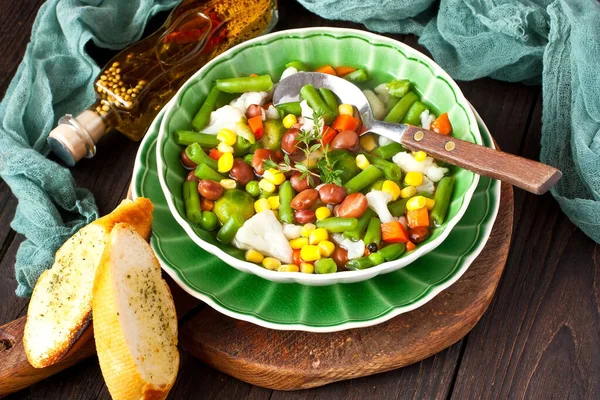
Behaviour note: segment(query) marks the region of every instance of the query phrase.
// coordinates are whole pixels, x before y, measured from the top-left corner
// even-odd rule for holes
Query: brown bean
[[[281,143],[282,150],[289,154],[296,154],[301,151],[297,146],[298,142],[297,138],[300,132],[301,131],[297,129],[291,128],[284,134],[282,138]]]
[[[297,194],[291,202],[291,207],[295,210],[305,210],[310,208],[314,205],[318,198],[319,194],[317,190],[313,189],[307,189]]]
[[[344,130],[337,134],[330,143],[330,147],[334,149],[344,149],[348,150],[354,148],[357,144],[359,140],[358,134],[356,132],[348,130]]]
[[[307,210],[299,210],[294,213],[294,217],[297,223],[304,224],[314,222],[316,219],[315,211],[306,209]]]
[[[255,151],[251,164],[255,171],[259,175],[263,175],[264,171],[264,160],[270,159],[276,162],[277,158],[275,154],[276,154],[273,150],[260,148]]]
[[[326,204],[330,204],[334,205],[342,202],[346,196],[346,190],[342,187],[332,183],[323,185],[319,189],[319,195],[321,200]]]
[[[262,107],[258,105],[254,104],[250,104],[252,105],[249,105],[246,111],[246,117],[249,118],[250,118],[261,115],[263,111]]]
[[[339,205],[335,205],[332,212],[335,217],[339,217],[339,213],[340,205],[338,204]]]
[[[196,176],[194,170],[191,170],[186,177],[186,181],[194,181],[198,182],[199,180]]]
[[[185,150],[185,148],[181,153],[180,157],[182,165],[188,170],[196,168],[197,165],[189,158]]]
[[[338,267],[338,271],[341,269],[346,270],[345,266],[348,261],[347,250],[339,246],[336,246],[332,254],[331,253],[331,257]]]
[[[290,182],[292,186],[296,192],[301,192],[311,187],[310,180],[308,176],[301,178],[302,174],[301,172],[295,171],[290,178]],[[320,181],[319,177],[312,176],[312,180],[313,186],[319,185]]]
[[[423,226],[424,227],[417,227],[409,229],[409,237],[412,242],[416,244],[420,243],[427,239],[430,233],[428,228]]]
[[[198,192],[205,198],[209,200],[216,200],[220,198],[224,190],[220,183],[216,181],[212,180],[201,180],[198,185]]]
[[[238,158],[234,160],[232,169],[230,171],[230,176],[235,180],[242,185],[246,185],[250,181],[254,179],[254,173],[251,167],[245,162],[241,159]]]
[[[368,206],[368,202],[365,195],[361,193],[353,193],[348,195],[340,205],[338,212],[339,217],[348,218],[358,218],[366,211]]]

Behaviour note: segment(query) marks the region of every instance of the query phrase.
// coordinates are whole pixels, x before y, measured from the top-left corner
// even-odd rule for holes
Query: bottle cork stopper
[[[94,156],[96,151],[95,145],[106,132],[102,118],[97,114],[90,110],[86,110],[75,118],[67,114],[59,120],[59,124],[55,129],[51,131],[47,140],[53,153],[63,161],[67,166],[73,166],[80,160],[85,157],[90,158]]]

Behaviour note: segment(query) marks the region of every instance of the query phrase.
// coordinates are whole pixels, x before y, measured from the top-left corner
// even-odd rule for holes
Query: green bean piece
[[[291,207],[291,202],[295,195],[295,194],[290,181],[287,180],[281,184],[279,188],[279,199],[280,203],[278,215],[279,220],[284,223],[293,223],[294,219],[294,213]]]
[[[406,214],[406,204],[408,200],[409,199],[400,199],[396,201],[388,204],[388,209],[390,212],[394,217],[398,217],[402,216]]]
[[[344,76],[343,77],[343,78],[352,82],[364,82],[368,80],[369,78],[366,70],[364,69],[358,69]]]
[[[394,243],[386,246],[377,251],[384,257],[385,261],[390,261],[398,259],[405,251],[405,243]]]
[[[386,107],[385,111],[386,115],[389,114],[389,113],[394,106],[399,102],[401,98],[399,97],[394,96],[390,96],[387,105],[386,103]]]
[[[385,160],[382,158],[368,154],[365,154],[366,157],[371,164],[376,167],[382,171],[386,179],[398,182],[402,180],[402,172],[399,166],[392,162]]]
[[[308,69],[306,65],[301,61],[297,60],[293,60],[295,61],[288,62],[285,66],[287,68],[292,67],[299,71],[307,71]]]
[[[256,197],[260,195],[261,191],[261,190],[257,181],[252,180],[246,184],[245,191],[253,197]]]
[[[211,211],[203,211],[201,217],[200,224],[201,228],[205,230],[210,231],[214,230],[217,226],[218,218],[217,220],[216,214]]]
[[[370,257],[360,257],[360,258],[349,260],[346,264],[346,268],[350,269],[351,270],[361,270],[370,268],[374,266],[372,262],[369,258]]]
[[[318,89],[321,96],[331,111],[333,112],[334,116],[338,116],[338,106],[339,106],[337,98],[335,94],[329,89],[323,87]]]
[[[273,84],[270,75],[263,75],[259,76],[253,76],[223,79],[217,79],[215,87],[221,91],[227,93],[261,92],[267,92],[273,89]]]
[[[323,116],[324,123],[328,125],[333,121],[334,117],[333,111],[329,109],[326,103],[320,95],[313,85],[309,84],[301,88],[300,93],[303,99],[307,101],[308,105],[317,113]]]
[[[187,155],[196,165],[200,165],[204,164],[208,166],[213,169],[217,169],[218,165],[217,161],[209,157],[204,151],[198,143],[194,143],[186,147],[185,151]]]
[[[225,177],[217,172],[206,164],[202,164],[197,166],[194,173],[196,177],[202,180],[213,180],[219,182],[224,179],[226,179]]]
[[[329,258],[323,258],[316,261],[315,261],[314,265],[316,274],[324,274],[333,273],[337,272],[337,266],[333,259]]]
[[[201,147],[206,148],[213,148],[218,146],[219,141],[214,134],[200,133],[188,130],[179,130],[175,132],[175,140],[177,144],[186,146],[190,145],[194,143],[198,143]]]
[[[355,218],[330,217],[316,222],[316,226],[319,228],[323,228],[330,232],[335,233],[340,233],[346,231],[350,231],[356,229],[359,219]]]
[[[360,240],[363,236],[369,221],[374,215],[375,217],[375,213],[372,209],[368,208],[358,219],[358,223],[356,229],[348,231],[343,232],[344,237],[352,239],[356,241]]]
[[[263,147],[269,149],[276,151],[281,148],[281,141],[283,136],[286,131],[281,120],[277,119],[272,119],[264,121],[264,134],[261,141]]]
[[[228,105],[234,100],[239,97],[238,94],[220,92],[220,94],[215,105],[215,109],[218,109],[226,105]]]
[[[435,226],[440,226],[444,223],[450,202],[453,189],[454,185],[454,177],[443,177],[439,182],[434,197],[435,203],[431,212],[431,218]]]
[[[238,230],[242,227],[244,223],[244,218],[240,215],[236,214],[229,217],[217,233],[217,239],[221,242],[226,244],[230,244],[233,240]]]
[[[374,151],[375,155],[386,160],[389,160],[398,153],[407,150],[399,143],[393,142],[379,147]]]
[[[254,153],[249,153],[243,157],[244,162],[251,166],[252,166],[252,160],[254,156]]]
[[[286,115],[288,114],[292,114],[298,117],[302,115],[302,111],[301,109],[300,102],[291,102],[287,103],[278,104],[275,108],[280,112],[280,116]]]
[[[195,116],[192,121],[192,127],[197,131],[201,130],[207,126],[210,120],[211,113],[215,110],[216,105],[220,92],[220,90],[215,86],[213,86],[207,96],[205,100],[200,109]]]
[[[383,176],[383,172],[373,165],[370,165],[362,171],[347,182],[344,186],[346,190],[347,194],[358,192],[377,181]]]
[[[364,242],[366,245],[374,243],[379,246],[381,239],[381,223],[380,219],[376,217],[372,217],[370,220],[366,230],[364,238]]]
[[[238,134],[236,141],[236,142],[233,147],[234,149],[234,156],[237,157],[242,157],[246,155],[249,151],[252,145],[248,140],[239,135]]]
[[[376,253],[370,253],[368,257],[371,262],[372,262],[374,266],[381,264],[386,261],[385,260],[384,257],[378,252],[374,252]]]
[[[407,94],[410,89],[411,83],[409,80],[393,80],[386,84],[386,88],[389,94],[394,97],[401,98]]]
[[[194,181],[185,181],[183,185],[183,195],[187,218],[192,222],[196,224],[200,223],[201,217],[200,196],[197,189],[198,183]]]
[[[403,118],[406,114],[408,110],[412,105],[412,104],[418,100],[418,96],[413,92],[409,91],[405,96],[401,98],[399,102],[391,109],[384,119],[385,122],[399,123]]]
[[[415,101],[412,105],[408,110],[401,123],[408,124],[417,126],[421,126],[421,113],[426,110],[428,110],[427,106],[419,101]]]

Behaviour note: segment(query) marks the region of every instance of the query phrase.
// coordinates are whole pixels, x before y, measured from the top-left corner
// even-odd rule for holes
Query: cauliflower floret
[[[267,100],[271,94],[268,92],[246,92],[236,99],[234,99],[229,105],[238,109],[245,115],[247,109],[250,105],[254,104],[261,105],[265,104]]]
[[[211,113],[210,121],[208,126],[201,131],[204,133],[217,134],[221,129],[226,128],[235,131],[237,122],[241,121],[245,116],[244,112],[237,108],[229,105],[225,105]]]
[[[267,110],[266,109],[265,115],[266,119],[279,119],[280,117],[279,113],[276,108],[272,105],[271,104]]]
[[[417,161],[411,153],[405,152],[400,152],[393,156],[392,161],[400,167],[404,173],[409,172],[420,172],[422,173],[433,182],[437,182],[442,179],[444,175],[449,171],[447,168],[439,167],[435,162],[433,158],[428,156],[424,161]]]
[[[283,72],[281,76],[280,81],[286,78],[299,72],[296,68],[291,66],[291,67],[286,68]]]
[[[313,117],[314,111],[308,104],[305,99],[300,103],[302,114],[300,121],[303,123],[301,129],[306,132],[310,132],[314,128],[314,124]]]
[[[278,259],[283,263],[292,263],[292,250],[284,233],[282,226],[270,209],[256,214],[245,222],[236,234],[233,242],[234,246],[244,250],[254,249],[262,253]]]
[[[392,140],[388,138],[383,136],[379,136],[378,139],[378,145],[380,146],[384,146],[393,142]]]
[[[290,240],[295,239],[301,236],[302,226],[297,225],[293,224],[284,224],[283,227],[283,232],[287,239]]]
[[[371,190],[366,196],[368,202],[368,206],[374,211],[376,212],[378,216],[382,223],[390,222],[394,220],[394,218],[390,212],[387,205],[392,199],[392,195],[386,192],[381,191],[377,190]]]
[[[431,123],[435,120],[435,116],[432,114],[430,114],[429,110],[425,109],[420,115],[421,126],[425,129],[430,129]]]
[[[363,240],[356,241],[346,238],[340,243],[340,246],[347,250],[347,255],[348,259],[354,259],[362,257],[364,255],[365,245]]]
[[[425,176],[424,176],[422,184],[416,188],[417,193],[426,192],[424,193],[433,194],[434,192],[434,183],[429,179]]]

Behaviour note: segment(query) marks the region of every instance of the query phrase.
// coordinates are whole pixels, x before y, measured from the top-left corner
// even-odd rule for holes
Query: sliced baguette
[[[92,312],[92,290],[95,273],[111,231],[118,222],[130,223],[143,238],[150,238],[153,206],[149,199],[139,198],[134,201],[125,200],[111,213],[95,221],[81,229],[63,244],[57,252],[52,268],[42,273],[34,289],[29,305],[24,333],[24,347],[28,360],[34,368],[43,368],[54,364],[64,356],[90,323]]]
[[[97,352],[103,376],[113,399],[165,399],[175,381],[179,365],[179,354],[177,348],[177,321],[174,303],[169,288],[161,276],[160,267],[149,244],[127,224],[118,224],[112,231],[97,272],[93,290],[93,308],[94,334]]]

